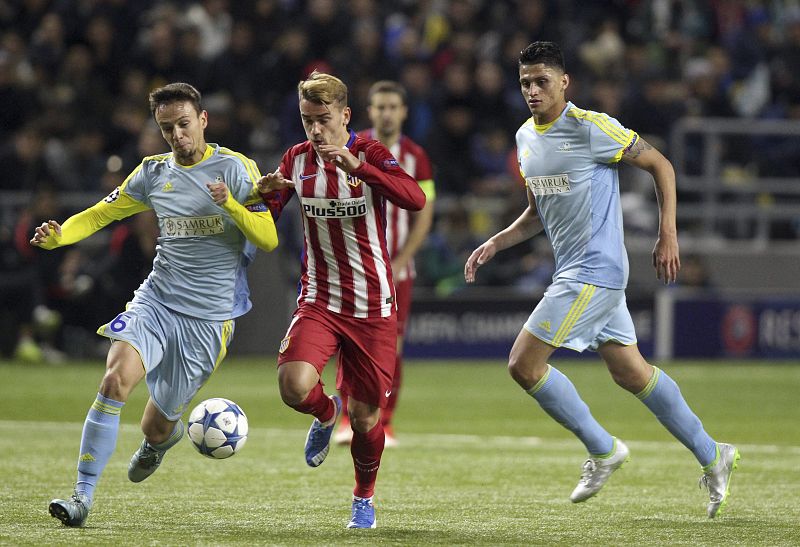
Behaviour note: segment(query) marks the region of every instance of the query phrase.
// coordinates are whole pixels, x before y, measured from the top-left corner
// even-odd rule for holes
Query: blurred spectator
[[[4,141],[16,131],[22,127],[34,109],[35,99],[25,88],[20,81],[15,71],[14,61],[10,53],[6,50],[0,50],[0,138]]]
[[[218,57],[228,48],[233,31],[234,21],[229,11],[229,0],[201,0],[190,7],[185,14],[185,23],[196,29],[199,47],[199,57],[204,60],[209,61]]]
[[[45,185],[52,185],[56,179],[55,174],[49,165],[44,153],[45,149],[45,137],[40,129],[32,123],[21,128],[0,146],[0,190],[34,191]]]
[[[474,123],[474,114],[465,101],[459,100],[454,100],[443,104],[439,107],[436,125],[432,132],[428,141],[428,147],[431,157],[442,158],[454,158],[450,161],[437,163],[437,190],[452,195],[463,195],[470,192],[474,183],[479,179],[480,175],[471,152]]]
[[[63,253],[48,254],[40,253],[29,245],[28,240],[39,218],[57,218],[60,214],[56,192],[43,188],[35,194],[30,206],[18,212],[17,218],[4,218],[0,224],[0,300],[0,357],[12,357],[26,361],[37,362],[43,359],[56,362],[64,358],[54,346],[57,330],[61,324],[60,315],[52,309],[50,298],[55,284],[53,272],[57,271],[63,258]]]
[[[456,202],[451,205],[437,221],[425,244],[418,253],[416,263],[421,285],[435,287],[437,293],[444,296],[456,291],[465,286],[463,271],[466,259],[478,242],[471,229],[469,213],[461,203]],[[437,178],[437,187],[440,182]]]

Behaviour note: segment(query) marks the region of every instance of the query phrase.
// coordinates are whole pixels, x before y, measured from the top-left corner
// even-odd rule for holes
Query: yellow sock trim
[[[549,377],[552,367],[548,363],[547,370],[543,377],[531,388],[525,392],[532,396],[537,393],[546,382]]]
[[[661,372],[660,368],[653,366],[654,371],[649,381],[645,387],[642,391],[636,394],[636,396],[639,400],[643,400],[648,397],[655,387],[657,385]]]
[[[611,457],[616,453],[617,445],[617,440],[614,436],[613,440],[612,449],[608,452],[604,454],[596,455],[592,454],[592,457],[598,459],[607,459]]]
[[[121,412],[121,407],[116,407],[102,402],[96,399],[92,405],[92,408],[102,413],[110,415],[119,415]]]

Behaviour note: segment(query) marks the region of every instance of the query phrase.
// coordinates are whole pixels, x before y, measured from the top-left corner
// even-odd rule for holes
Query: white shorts
[[[161,413],[170,421],[178,420],[192,399],[226,355],[228,346],[233,337],[234,321],[203,320],[179,314],[152,300],[136,297],[126,307],[125,311],[97,330],[100,335],[130,343],[140,355],[146,372],[146,381],[151,398]]]
[[[538,338],[555,347],[564,347],[580,352],[586,349],[595,350],[603,343],[613,341],[625,345],[632,345],[637,342],[632,318],[627,308],[624,290],[599,287],[572,280],[557,280],[547,288],[544,296],[525,323],[524,328]]]

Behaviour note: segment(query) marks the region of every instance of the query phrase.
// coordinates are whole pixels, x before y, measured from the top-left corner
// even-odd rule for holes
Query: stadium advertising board
[[[796,296],[781,296],[773,295],[757,296],[732,294],[714,295],[684,293],[659,297],[658,308],[658,318],[669,324],[666,336],[659,336],[658,355],[665,358],[723,357],[730,358],[800,358],[800,299]]]

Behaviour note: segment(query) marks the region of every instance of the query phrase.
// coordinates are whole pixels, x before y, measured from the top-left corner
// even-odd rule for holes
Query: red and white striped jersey
[[[401,167],[421,185],[425,183],[432,184],[432,170],[431,163],[426,152],[420,146],[407,136],[401,135],[398,140],[389,150],[398,161]],[[386,237],[390,256],[394,257],[405,245],[410,231],[412,218],[409,211],[395,206],[391,203],[387,203],[386,212]],[[402,270],[394,272],[394,277],[398,281],[416,277],[413,257]],[[373,129],[368,129],[358,133],[359,136],[369,139],[375,138]]]
[[[414,179],[403,170],[389,151],[380,142],[359,137],[351,131],[347,146],[352,154],[362,160],[362,164],[349,174],[330,162],[325,162],[319,157],[309,140],[294,146],[285,153],[279,168],[285,178],[294,181],[296,187],[261,195],[276,218],[295,193],[300,201],[304,233],[304,254],[298,303],[312,303],[343,315],[364,318],[389,316],[395,311],[395,291],[385,233],[385,205],[387,200],[404,209],[419,210],[425,205],[425,195]]]

